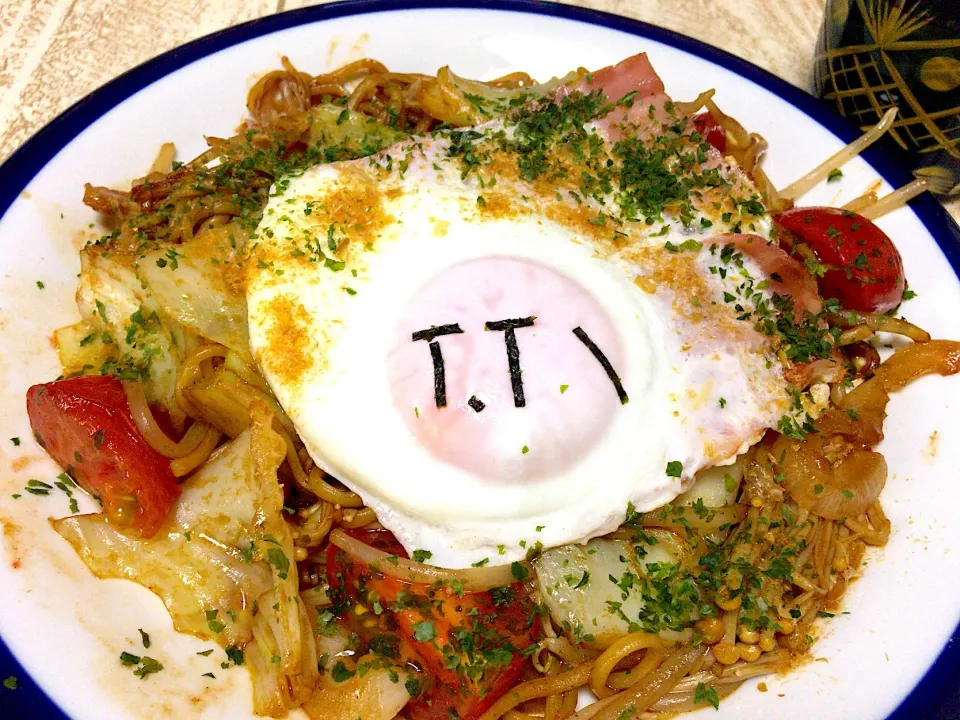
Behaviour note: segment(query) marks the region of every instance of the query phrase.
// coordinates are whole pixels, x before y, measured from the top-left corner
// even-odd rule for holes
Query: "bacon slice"
[[[589,74],[573,88],[585,93],[601,88],[611,101],[617,101],[632,92],[636,91],[636,98],[644,98],[665,94],[664,85],[644,52],[625,59],[615,65],[606,67]]]
[[[756,262],[770,279],[772,291],[778,295],[792,297],[796,310],[804,310],[817,315],[822,311],[822,300],[819,295],[816,280],[806,270],[802,264],[777,245],[770,243],[759,235],[726,233],[710,238],[714,242],[732,245],[738,250]]]
[[[585,94],[601,89],[609,101],[615,103],[624,102],[596,123],[599,132],[610,143],[635,134],[650,124],[651,119],[650,108],[653,107],[653,118],[659,122],[668,122],[668,117],[663,105],[670,99],[665,93],[664,85],[644,52],[625,59],[616,65],[609,66],[588,74],[577,83],[559,89],[556,96],[558,101],[572,92],[578,91]]]

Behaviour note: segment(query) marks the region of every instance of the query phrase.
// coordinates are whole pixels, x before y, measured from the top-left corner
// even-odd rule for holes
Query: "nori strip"
[[[429,329],[417,331],[412,333],[412,340],[417,341],[422,340],[431,341],[438,337],[451,334],[461,334],[464,332],[457,323],[438,326],[434,326]]]
[[[504,331],[508,365],[514,397],[515,407],[525,407],[525,400],[522,382],[522,372],[520,366],[520,359],[519,348],[516,340],[515,329],[534,326],[535,316],[530,317],[486,322],[485,329],[489,331]]]
[[[477,413],[481,412],[485,407],[485,403],[484,403],[474,395],[468,400],[468,405]]]
[[[579,326],[572,330],[576,336],[590,351],[602,366],[615,388],[621,404],[626,404],[629,400],[628,396],[623,387],[620,378],[603,352],[589,337],[583,329]]]
[[[446,407],[445,369],[440,344],[434,339],[443,335],[460,334],[464,332],[457,323],[438,326],[434,326],[428,329],[412,332],[412,341],[428,340],[432,359],[434,374],[435,401],[437,408]]]
[[[509,329],[513,329],[534,326],[536,317],[530,316],[525,318],[507,319],[499,321],[485,322],[485,329],[489,331],[504,331]]]
[[[445,371],[443,359],[439,342],[435,341],[430,341],[429,346],[433,363],[434,375],[435,399],[436,407],[439,408],[445,407],[447,403],[445,387]]]

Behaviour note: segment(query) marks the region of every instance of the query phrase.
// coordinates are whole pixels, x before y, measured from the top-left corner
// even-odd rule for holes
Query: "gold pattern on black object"
[[[828,0],[815,62],[815,77],[818,93],[841,113],[865,129],[877,123],[885,111],[895,105],[900,109],[890,134],[899,145],[915,154],[916,174],[941,179],[940,186],[952,194],[960,191],[960,0]]]

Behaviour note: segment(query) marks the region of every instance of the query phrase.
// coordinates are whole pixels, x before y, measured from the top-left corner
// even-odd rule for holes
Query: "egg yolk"
[[[394,407],[421,448],[447,463],[498,482],[534,481],[567,471],[585,458],[607,433],[614,415],[627,402],[630,383],[622,343],[612,319],[597,298],[564,273],[526,259],[497,256],[466,261],[450,267],[428,280],[405,306],[386,366]]]

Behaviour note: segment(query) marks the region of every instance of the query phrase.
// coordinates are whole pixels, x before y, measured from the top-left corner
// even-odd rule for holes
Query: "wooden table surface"
[[[94,89],[133,66],[185,42],[238,23],[281,11],[321,3],[299,0],[133,0],[0,0],[0,162],[49,120]],[[825,0],[582,0],[576,4],[636,17],[692,36],[744,57],[797,85],[807,88],[813,51]]]

